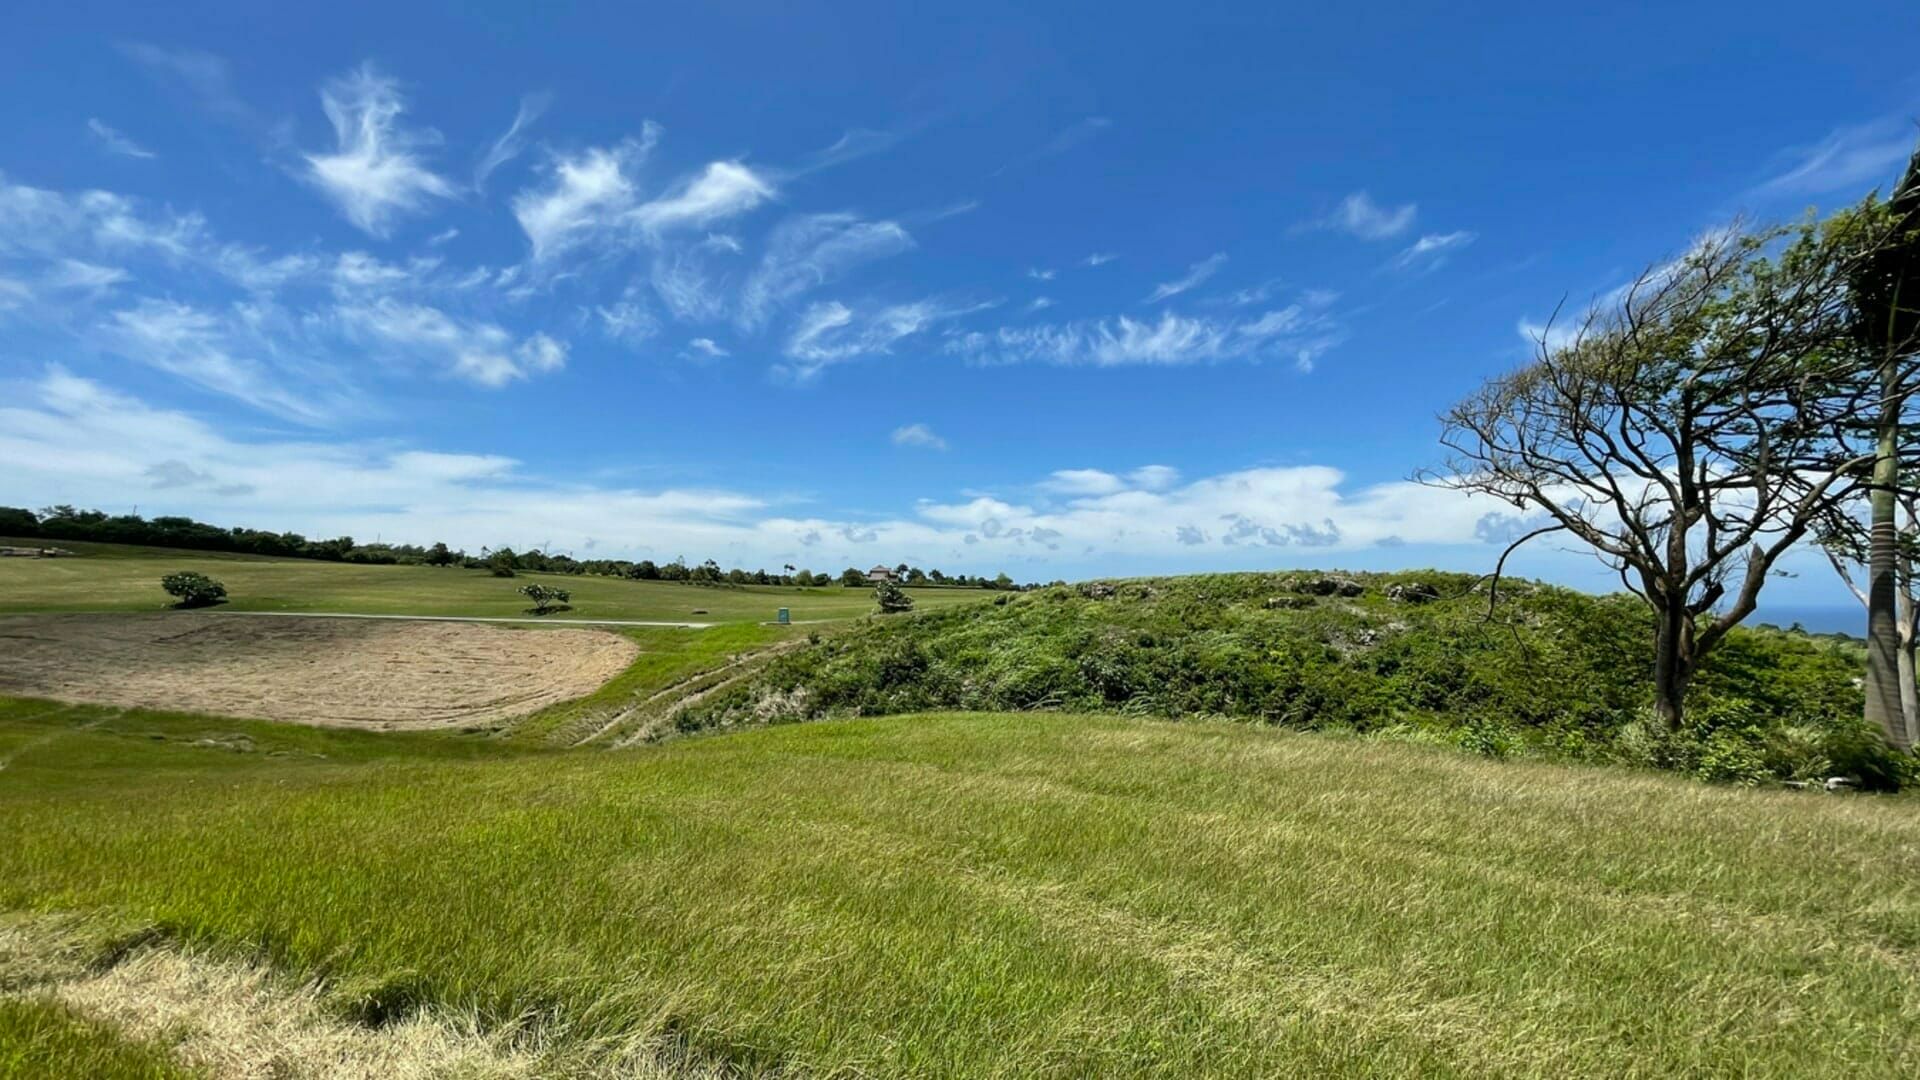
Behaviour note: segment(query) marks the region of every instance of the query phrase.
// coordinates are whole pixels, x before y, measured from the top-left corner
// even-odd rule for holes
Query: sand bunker
[[[129,615],[39,615],[0,617],[0,694],[326,725],[396,730],[491,724],[589,693],[626,667],[640,651],[633,641],[605,631],[586,629],[517,629],[489,624],[277,617],[185,612]]]

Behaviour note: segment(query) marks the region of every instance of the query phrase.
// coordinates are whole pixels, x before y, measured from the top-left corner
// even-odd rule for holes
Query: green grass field
[[[513,579],[494,578],[487,571],[398,565],[363,565],[70,542],[58,543],[80,555],[56,559],[0,558],[0,614],[61,611],[145,611],[165,608],[172,600],[158,586],[162,575],[178,570],[196,570],[222,581],[230,592],[224,610],[502,617],[521,616],[529,602],[515,590],[528,582],[556,584],[571,590],[573,609],[557,618],[691,622],[771,621],[783,606],[799,621],[850,619],[875,610],[870,590],[838,587],[806,588],[767,586],[711,587],[598,577],[524,573]],[[986,600],[991,594],[978,590],[927,588],[908,590],[920,610]],[[0,544],[36,545],[44,542],[0,540]]]
[[[935,714],[776,727],[622,753],[539,750],[500,740],[345,732],[10,700],[0,708],[0,907],[17,914],[85,913],[102,941],[147,929],[186,948],[321,976],[341,1014],[383,1020],[421,1003],[555,1032],[560,1044],[662,1032],[698,1061],[751,1072],[904,1075],[1914,1075],[1920,1067],[1920,813],[1912,799],[1744,790],[1631,771],[1486,760],[1432,747],[1223,724],[1047,714]],[[236,730],[255,740],[246,754],[196,741]]]

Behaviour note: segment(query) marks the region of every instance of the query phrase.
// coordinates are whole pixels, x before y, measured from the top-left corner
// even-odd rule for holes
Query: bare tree
[[[1466,492],[1492,496],[1544,521],[1502,552],[1495,577],[1514,548],[1538,536],[1567,532],[1587,544],[1655,614],[1654,673],[1656,712],[1672,728],[1682,723],[1686,691],[1702,659],[1750,614],[1776,561],[1817,526],[1836,501],[1854,489],[1866,458],[1847,456],[1835,431],[1852,403],[1843,399],[1855,353],[1835,346],[1847,336],[1846,249],[1830,231],[1810,224],[1794,232],[1711,233],[1677,262],[1647,270],[1627,289],[1596,304],[1571,333],[1542,333],[1532,363],[1491,381],[1442,416],[1447,469],[1423,479]]]

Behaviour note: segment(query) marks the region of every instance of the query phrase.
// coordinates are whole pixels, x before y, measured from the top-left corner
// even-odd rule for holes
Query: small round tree
[[[536,614],[545,614],[557,610],[567,610],[570,606],[570,590],[535,583],[522,586],[518,591],[525,595],[532,601],[534,606],[529,610]]]
[[[911,597],[892,581],[883,579],[875,587],[874,595],[882,613],[896,613],[910,611],[914,603]]]
[[[228,592],[223,584],[201,573],[189,571],[184,571],[165,575],[161,581],[162,587],[169,594],[177,598],[174,606],[178,608],[194,608],[214,605],[225,601]]]

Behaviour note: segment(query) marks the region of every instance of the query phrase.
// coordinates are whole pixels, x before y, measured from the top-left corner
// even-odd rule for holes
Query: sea
[[[1865,607],[1859,604],[1845,605],[1769,605],[1763,603],[1745,622],[1750,625],[1770,624],[1785,629],[1797,624],[1808,632],[1827,634],[1844,634],[1864,638],[1866,623]]]

